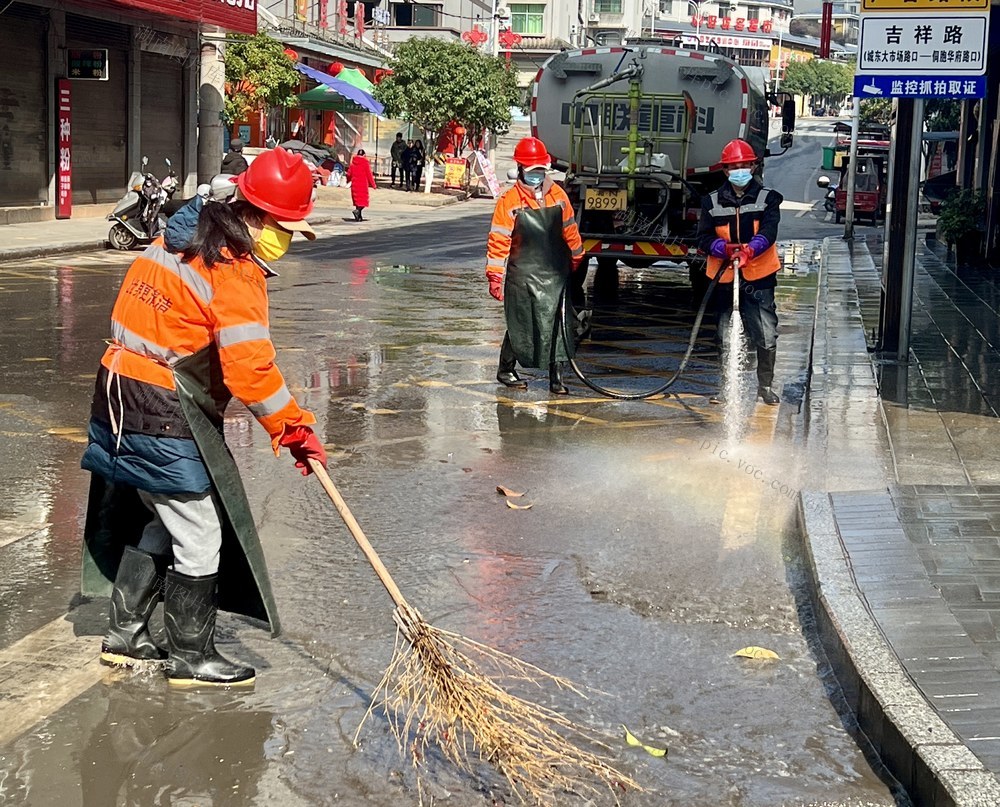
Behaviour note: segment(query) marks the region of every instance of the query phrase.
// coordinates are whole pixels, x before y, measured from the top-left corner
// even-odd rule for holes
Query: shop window
[[[436,6],[401,3],[393,5],[394,15],[394,25],[401,27],[439,27],[440,8]]]
[[[511,28],[514,33],[526,35],[542,35],[544,31],[543,21],[545,8],[544,4],[511,4],[510,8],[511,14]]]

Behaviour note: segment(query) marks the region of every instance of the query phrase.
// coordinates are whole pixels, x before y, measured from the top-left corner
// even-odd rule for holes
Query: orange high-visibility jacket
[[[571,252],[574,269],[583,257],[582,241],[569,198],[562,188],[547,178],[543,183],[541,205],[535,196],[535,192],[519,181],[498,200],[493,216],[488,241],[486,273],[500,276],[504,274],[511,247],[511,239],[518,210],[525,207],[536,209],[557,205],[562,206],[563,236]]]
[[[243,402],[270,435],[275,452],[285,429],[316,423],[314,415],[298,406],[274,361],[275,351],[269,335],[268,302],[264,270],[250,258],[240,258],[208,268],[197,258],[189,263],[164,248],[162,238],[157,240],[129,267],[112,312],[113,341],[102,359],[102,365],[112,373],[169,390],[176,389],[171,364],[213,345],[217,347],[225,386],[233,396]]]

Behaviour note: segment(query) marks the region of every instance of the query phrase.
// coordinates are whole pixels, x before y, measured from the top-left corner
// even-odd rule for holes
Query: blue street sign
[[[902,77],[887,75],[855,75],[854,84],[854,96],[861,98],[943,98],[963,99],[982,98],[986,96],[986,76],[909,76]]]

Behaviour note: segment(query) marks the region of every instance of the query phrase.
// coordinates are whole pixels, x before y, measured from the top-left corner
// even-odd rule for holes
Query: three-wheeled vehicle
[[[887,191],[886,186],[886,156],[879,154],[863,154],[859,152],[855,185],[854,205],[855,219],[859,221],[867,217],[873,225],[885,215]],[[836,187],[834,211],[836,223],[840,224],[846,214],[847,202],[847,182],[850,159],[845,157],[842,163],[839,182]],[[822,188],[830,188],[830,179],[824,175],[817,179],[817,185]]]

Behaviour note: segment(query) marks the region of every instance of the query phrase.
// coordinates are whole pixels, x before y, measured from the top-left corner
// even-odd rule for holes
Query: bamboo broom
[[[397,626],[395,650],[358,732],[377,705],[382,705],[402,754],[407,747],[417,771],[429,745],[438,746],[445,758],[471,774],[478,759],[487,761],[503,774],[518,799],[547,805],[560,793],[596,795],[606,787],[617,804],[619,792],[642,789],[631,777],[615,769],[606,758],[585,749],[582,744],[607,748],[591,730],[544,706],[537,705],[505,691],[502,681],[514,681],[539,685],[548,683],[585,697],[570,681],[468,638],[430,626],[406,600],[320,462],[310,459],[309,464],[395,605],[393,618]]]

